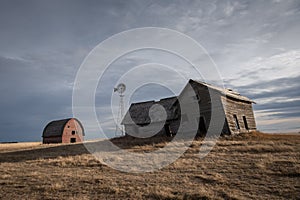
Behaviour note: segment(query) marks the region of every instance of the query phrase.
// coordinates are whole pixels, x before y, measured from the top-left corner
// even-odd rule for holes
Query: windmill
[[[120,83],[115,89],[114,87],[114,92],[118,92],[120,97],[118,113],[116,126],[115,135],[116,136],[121,136],[125,135],[125,133],[124,126],[120,124],[122,119],[123,119],[124,113],[124,93],[126,89],[126,85],[124,83]],[[121,132],[119,135],[119,131]]]

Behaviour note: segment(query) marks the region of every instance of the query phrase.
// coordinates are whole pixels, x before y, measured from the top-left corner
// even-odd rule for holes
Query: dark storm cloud
[[[300,109],[300,84],[299,86],[300,78],[300,74],[299,76],[289,77],[280,78],[268,81],[262,81],[258,80],[254,83],[242,86],[236,86],[230,85],[230,81],[227,81],[227,86],[229,86],[237,89],[241,94],[246,96],[254,100],[257,104],[254,105],[254,109],[260,112],[262,111],[266,113],[271,113],[269,117],[276,118],[283,118],[300,117],[300,112],[294,112]],[[254,75],[260,72],[253,72]],[[241,77],[245,76],[242,73]],[[273,114],[272,112],[277,112]]]
[[[43,49],[71,48],[76,47],[81,43],[94,46],[95,39],[99,38],[103,39],[121,27],[111,26],[111,24],[120,24],[122,19],[126,13],[130,9],[125,1],[91,1],[87,2],[83,1],[71,1],[67,0],[59,1],[34,1],[30,0],[25,2],[23,1],[10,0],[8,1],[1,1],[0,14],[1,34],[2,50],[5,46],[6,53],[9,51],[14,52],[18,51],[22,52],[27,50],[36,51]]]
[[[231,77],[231,74],[246,70],[240,67],[242,63],[252,59],[256,56],[263,56],[275,54],[278,49],[288,50],[299,48],[299,1],[251,1],[247,0],[239,1],[232,0],[208,1],[200,1],[120,0],[93,0],[89,1],[77,0],[53,0],[49,1],[31,0],[1,0],[0,5],[0,90],[1,94],[0,105],[0,141],[21,140],[40,140],[40,135],[44,125],[50,120],[60,118],[71,117],[72,89],[77,70],[85,57],[97,44],[112,35],[132,28],[148,26],[156,26],[174,29],[187,34],[202,44],[213,56],[225,78]],[[299,82],[299,77],[289,78],[264,82],[260,77],[256,84],[238,88],[242,94],[248,95],[258,101],[266,97],[275,98],[281,97],[290,98],[299,97],[299,87],[294,83]],[[111,70],[99,87],[105,88],[104,92],[97,92],[96,103],[101,108],[108,107],[110,103],[111,90],[120,74],[121,70]],[[166,92],[148,92],[140,90],[139,94],[142,98],[147,95],[152,98],[162,96]],[[140,63],[134,59],[126,64],[116,66],[125,69]],[[255,91],[255,88],[270,88],[269,92]],[[255,72],[247,75],[257,79]],[[273,107],[291,106],[286,103]],[[266,106],[257,109],[273,109]],[[281,86],[274,89],[272,84]]]
[[[254,105],[257,110],[261,110],[278,111],[276,110],[281,109],[282,112],[286,112],[287,116],[290,112],[291,113],[295,112],[290,110],[291,109],[299,109],[300,105],[300,100],[293,100],[295,101],[281,102],[272,102],[261,104]]]
[[[1,94],[0,103],[0,108],[1,112],[0,119],[1,123],[0,130],[0,141],[6,140],[6,137],[13,138],[12,135],[18,135],[20,140],[39,140],[43,126],[50,120],[60,117],[70,116],[71,114],[70,104],[72,91],[66,83],[58,73],[52,74],[50,73],[44,68],[32,66],[29,61],[0,57],[0,67],[1,65],[0,81],[1,85],[0,90]],[[38,126],[35,124],[41,124]]]
[[[300,116],[300,112],[287,112],[289,113],[285,112],[282,112],[280,113],[271,114],[273,115],[270,117],[277,118],[285,118],[283,119],[298,117]],[[299,110],[300,108],[300,107],[297,107],[295,108]],[[300,126],[296,127],[299,128]]]
[[[300,76],[295,76],[297,77],[288,77],[267,81],[259,81],[259,79],[257,83],[250,84],[245,86],[241,86],[238,88],[239,92],[245,94],[249,97],[253,99],[255,99],[280,97],[288,98],[286,99],[300,98],[300,86],[299,84],[300,80]]]

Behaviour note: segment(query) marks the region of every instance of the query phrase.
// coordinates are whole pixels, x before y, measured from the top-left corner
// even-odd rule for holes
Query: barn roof
[[[255,103],[255,102],[247,97],[243,96],[237,92],[234,91],[230,89],[218,87],[204,82],[197,80],[190,79],[190,81],[193,81],[197,83],[205,86],[213,90],[218,92],[222,95],[227,96],[225,97],[230,97],[234,99],[244,101],[244,102]]]
[[[167,113],[167,120],[170,120],[175,118],[176,117],[175,110],[171,108],[175,103],[176,102],[178,97],[174,95],[174,97],[165,98],[158,101],[149,101],[134,103],[132,103],[128,111],[125,115],[121,123],[122,124],[132,124],[133,122],[136,124],[149,124],[151,121],[149,115],[149,111],[151,107],[155,104],[157,104],[162,105]],[[225,96],[229,98],[232,98],[236,100],[243,101],[249,103],[255,103],[255,102],[248,98],[244,96],[243,96],[236,92],[229,89],[226,89],[209,84],[201,81],[190,79],[189,82],[193,81],[194,82],[201,85],[218,92],[220,94]],[[155,119],[161,119],[158,115]]]
[[[132,103],[128,111],[124,117],[122,123],[123,124],[131,124],[134,122],[136,124],[149,124],[151,121],[149,115],[149,111],[152,106],[156,104],[160,105],[164,107],[167,115],[167,120],[172,119],[174,118],[174,114],[175,114],[173,109],[171,109],[172,105],[176,102],[177,98],[176,96],[172,97],[161,99],[158,101],[148,101],[144,102]],[[155,116],[155,121],[158,122],[163,120],[164,119],[159,116]],[[132,118],[133,122],[131,121]]]
[[[78,120],[75,118],[66,118],[68,119],[64,119],[52,121],[46,125],[45,129],[44,127],[43,136],[41,137],[47,137],[62,136],[63,132],[65,126],[69,120],[74,119],[79,123],[82,129],[83,130],[83,126],[82,125],[79,120]],[[83,136],[84,134],[84,130],[83,132]]]

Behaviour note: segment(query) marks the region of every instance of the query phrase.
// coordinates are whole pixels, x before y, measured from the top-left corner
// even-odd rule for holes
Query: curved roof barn
[[[43,131],[42,138],[43,136],[43,143],[71,143],[81,141],[83,140],[84,133],[84,129],[81,123],[78,119],[74,118],[69,118],[65,119],[52,121],[46,125],[46,126]]]

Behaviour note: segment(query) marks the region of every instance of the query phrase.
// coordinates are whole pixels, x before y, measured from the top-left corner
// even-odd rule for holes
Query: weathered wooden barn
[[[74,118],[67,118],[69,119],[65,119],[52,121],[46,125],[45,129],[44,127],[42,138],[43,136],[43,143],[70,143],[83,142],[84,138],[84,129],[81,123],[78,119]]]
[[[197,136],[202,136],[206,134],[209,126],[214,126],[212,122],[212,102],[213,100],[215,110],[217,110],[218,116],[222,116],[222,123],[221,134],[225,135],[236,134],[243,132],[247,132],[252,130],[256,130],[256,125],[252,105],[254,102],[248,98],[239,94],[229,89],[224,89],[203,82],[190,79],[186,86],[178,96],[162,99],[158,101],[151,101],[135,103],[132,103],[122,122],[125,127],[126,134],[138,137],[150,136],[154,131],[158,134],[165,134],[171,136],[176,134],[180,124],[184,127],[184,131],[197,133]],[[182,112],[181,114],[180,103],[191,104],[196,101],[199,108],[198,110],[191,107],[188,115]],[[165,109],[165,113],[161,112],[157,112],[157,115],[152,109],[154,105],[161,106]],[[155,130],[156,125],[161,128],[159,131]],[[151,128],[147,128],[151,122]],[[190,123],[194,123],[193,127]]]
[[[161,127],[163,119],[167,119],[167,123],[162,125],[167,129],[164,133],[171,136],[173,131],[175,135],[175,128],[168,130],[170,122],[175,122],[171,125],[175,125],[178,121],[178,109],[173,109],[175,104],[177,100],[177,97],[172,97],[163,99],[157,102],[153,101],[142,102],[136,103],[131,104],[129,110],[123,119],[122,124],[125,125],[125,133],[133,136],[142,137],[150,136],[154,132],[158,132],[162,133],[162,130],[156,130],[153,126],[149,127],[150,121],[154,126]],[[154,105],[159,105],[164,108],[166,112],[166,116],[164,116],[160,113],[154,110],[151,111],[150,108]],[[131,120],[130,118],[131,115]]]

